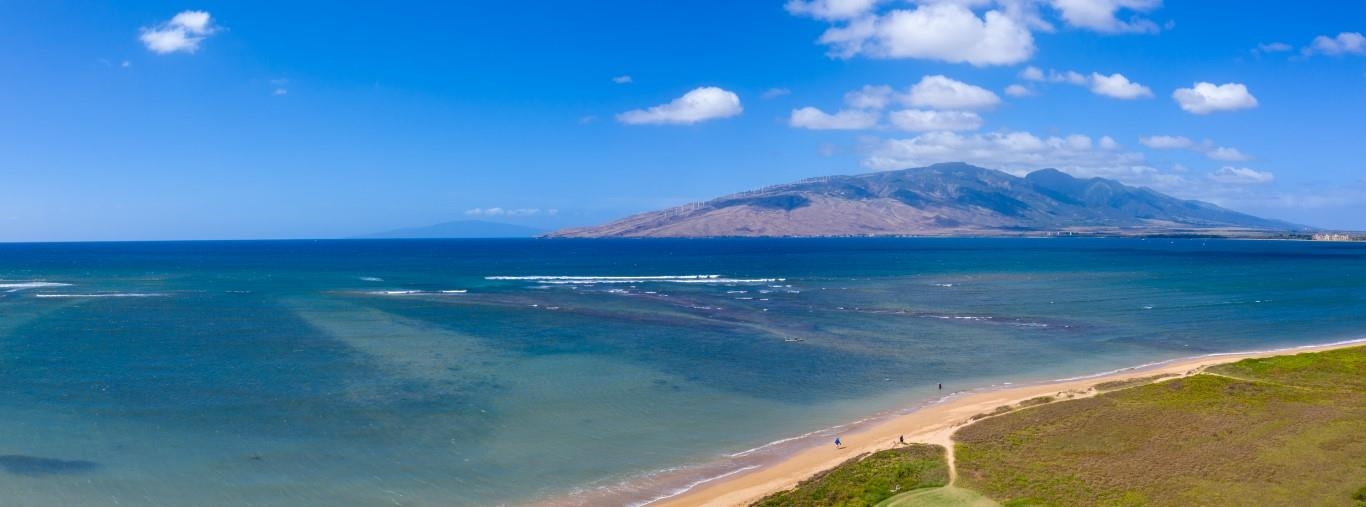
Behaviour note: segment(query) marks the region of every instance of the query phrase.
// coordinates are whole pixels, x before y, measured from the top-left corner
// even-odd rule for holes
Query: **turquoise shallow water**
[[[636,503],[787,451],[785,446],[754,447],[937,398],[939,381],[951,391],[1079,375],[1174,357],[1335,341],[1366,336],[1366,245],[1298,242],[1110,239],[824,239],[816,240],[665,240],[653,241],[493,240],[0,244],[0,487],[7,505],[483,505],[548,500],[572,504]]]

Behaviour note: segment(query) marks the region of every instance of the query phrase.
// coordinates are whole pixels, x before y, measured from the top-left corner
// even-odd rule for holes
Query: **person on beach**
[[[938,389],[941,390],[943,389],[943,384],[941,383],[938,384]]]
[[[904,438],[904,435],[900,435],[899,438],[899,443],[903,445],[907,444]]]
[[[840,438],[836,437],[834,441],[836,448],[842,448],[842,443]]]

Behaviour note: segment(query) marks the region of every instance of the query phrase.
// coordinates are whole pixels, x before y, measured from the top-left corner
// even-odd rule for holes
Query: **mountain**
[[[423,227],[399,229],[362,236],[367,239],[430,238],[529,238],[544,234],[544,230],[519,225],[472,220],[446,222]]]
[[[1053,233],[1148,235],[1155,234],[1214,234],[1234,236],[1309,230],[1302,226],[1243,214],[1204,202],[1178,199],[1146,188],[1133,187],[1104,178],[1079,179],[1054,169],[1043,169],[1022,177],[961,163],[945,163],[927,167],[858,175],[814,178],[723,197],[711,201],[635,215],[603,225],[559,230],[548,237],[665,237],[950,235],[1031,235]]]

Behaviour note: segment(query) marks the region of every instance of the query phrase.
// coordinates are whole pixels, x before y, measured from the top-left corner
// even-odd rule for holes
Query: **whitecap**
[[[166,297],[168,294],[156,293],[95,293],[93,294],[35,294],[34,297],[39,298],[112,298],[135,297]]]

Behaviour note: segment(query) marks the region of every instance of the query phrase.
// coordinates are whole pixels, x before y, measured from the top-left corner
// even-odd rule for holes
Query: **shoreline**
[[[1003,405],[1011,405],[1040,396],[1079,398],[1098,394],[1090,388],[1102,382],[1119,381],[1165,374],[1185,376],[1197,373],[1207,367],[1246,359],[1322,351],[1366,345],[1366,337],[1333,342],[1262,350],[1216,353],[1165,360],[1086,375],[1019,385],[1008,385],[952,393],[906,412],[880,419],[850,433],[840,435],[844,446],[838,450],[824,444],[805,448],[778,461],[761,466],[748,467],[697,482],[679,491],[632,505],[663,507],[703,505],[747,505],[769,494],[794,487],[797,483],[860,454],[892,448],[903,434],[908,442],[929,443],[946,447],[951,463],[953,455],[952,433],[972,422],[972,416],[989,412]],[[856,421],[836,427],[856,426]]]

